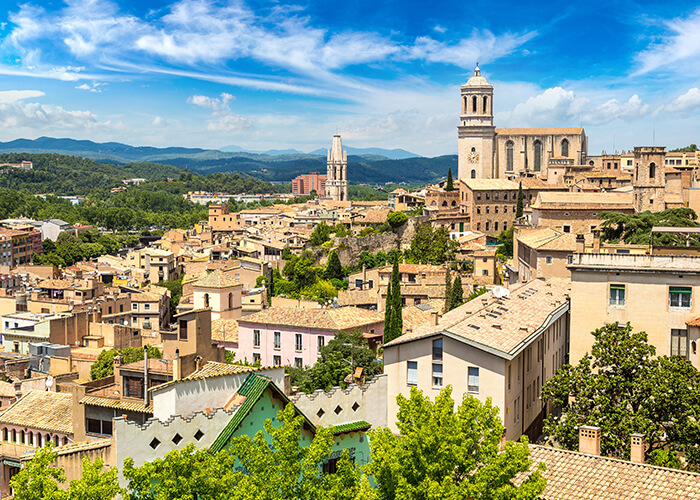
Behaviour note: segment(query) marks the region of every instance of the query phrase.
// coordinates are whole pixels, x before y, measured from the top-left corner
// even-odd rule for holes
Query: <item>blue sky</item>
[[[585,126],[592,154],[654,143],[675,147],[699,142],[700,88],[700,3],[682,2],[585,1],[565,3],[474,1],[425,2],[413,0],[322,2],[180,0],[176,2],[83,0],[4,0],[0,20],[0,141],[43,135],[160,146],[220,147],[233,144],[249,149],[295,148],[306,151],[330,145],[332,133],[341,132],[345,143],[357,147],[403,148],[429,156],[456,152],[460,84],[465,83],[477,60],[495,89],[496,126]]]

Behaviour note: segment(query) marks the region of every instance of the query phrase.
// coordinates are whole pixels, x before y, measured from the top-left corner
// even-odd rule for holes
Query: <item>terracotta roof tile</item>
[[[615,192],[603,193],[561,192],[540,192],[537,198],[530,207],[537,209],[597,209],[602,210],[633,209],[633,198],[631,193],[621,193]]]
[[[345,330],[375,323],[383,322],[385,314],[353,307],[341,307],[334,309],[324,309],[278,308],[272,307],[262,311],[240,318],[239,323],[269,324],[329,330]]]
[[[571,128],[496,128],[495,133],[501,135],[577,135],[583,133],[584,129],[580,127],[575,127]]]
[[[19,400],[7,408],[0,416],[0,423],[34,428],[48,431],[72,434],[73,430],[72,395],[67,393],[60,393],[45,391],[37,391],[33,390],[28,392]]]
[[[151,403],[146,407],[143,403],[129,400],[124,400],[95,396],[85,396],[78,402],[81,404],[131,411],[149,414],[153,414],[153,407]]]
[[[231,342],[238,343],[238,324],[237,320],[220,318],[211,321],[211,337],[213,341]]]
[[[700,474],[603,457],[536,445],[530,445],[530,458],[533,462],[532,469],[542,462],[547,466],[543,476],[547,482],[545,490],[539,497],[545,500],[576,500],[584,498],[613,500],[642,499],[667,500],[683,500],[698,499],[700,495]],[[519,484],[525,479],[526,475],[522,473],[514,483]]]
[[[193,284],[194,287],[215,288],[226,288],[240,286],[240,282],[232,278],[220,269],[217,269]]]
[[[516,183],[506,179],[462,179],[461,181],[471,190],[475,191],[498,190],[518,190],[520,186]]]

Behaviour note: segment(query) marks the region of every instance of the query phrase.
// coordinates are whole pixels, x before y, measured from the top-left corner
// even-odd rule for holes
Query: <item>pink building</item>
[[[238,320],[238,343],[235,349],[236,359],[252,361],[260,360],[262,366],[290,365],[295,366],[312,366],[320,355],[320,349],[330,341],[340,331],[348,332],[357,329],[361,330],[371,346],[382,339],[384,327],[384,314],[353,307],[342,307],[334,309],[321,309],[277,308],[273,307],[254,314],[243,317]]]

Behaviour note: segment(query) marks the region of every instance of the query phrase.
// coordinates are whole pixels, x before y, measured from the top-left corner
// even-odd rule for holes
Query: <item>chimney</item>
[[[440,316],[438,311],[431,311],[431,325],[433,326],[437,326],[439,322]]]
[[[577,253],[584,253],[585,249],[585,239],[583,234],[577,234],[576,236],[575,251]]]
[[[637,433],[631,435],[631,451],[630,460],[635,463],[644,464],[645,462],[645,449],[646,451],[645,435]]]
[[[147,407],[148,405],[148,347],[147,344],[144,348],[144,402],[144,406]]]
[[[600,230],[597,229],[592,232],[593,234],[593,253],[600,253]]]
[[[579,452],[591,455],[600,456],[601,448],[601,428],[593,426],[581,426],[579,429]]]
[[[179,349],[176,349],[175,354],[175,358],[173,361],[173,380],[179,380],[181,377],[181,361],[180,356]]]

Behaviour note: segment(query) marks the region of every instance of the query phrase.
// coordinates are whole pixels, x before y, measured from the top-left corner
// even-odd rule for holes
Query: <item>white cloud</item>
[[[661,107],[659,111],[674,113],[678,113],[684,115],[688,115],[693,111],[700,108],[700,89],[696,87],[690,89],[685,93],[675,98],[667,105]]]
[[[434,29],[432,30],[438,33],[443,34],[447,32],[447,28],[444,27],[438,24],[439,25],[435,25],[432,29]]]
[[[0,103],[5,103],[14,102],[19,100],[31,98],[45,96],[44,92],[40,91],[32,90],[8,90],[6,91],[0,91]]]
[[[593,124],[602,124],[611,122],[617,119],[628,121],[632,121],[649,113],[650,106],[642,101],[636,93],[626,102],[622,102],[616,99],[611,99],[606,102],[586,111],[583,117],[583,122]]]
[[[662,68],[669,69],[675,69],[681,72],[685,72],[693,69],[693,63],[697,64],[700,60],[700,7],[687,17],[659,21],[666,29],[668,34],[662,37],[659,42],[653,44],[635,56],[639,66],[635,74],[644,74]],[[686,63],[677,68],[679,61],[685,61]]]
[[[16,135],[17,129],[21,129],[45,132],[69,129],[76,130],[92,129],[110,124],[107,122],[103,123],[98,121],[97,117],[90,111],[78,111],[67,110],[60,106],[38,104],[40,103],[27,103],[20,101],[0,102],[0,120],[4,124],[4,128],[12,130]]]
[[[233,95],[223,92],[218,99],[202,95],[195,95],[188,98],[187,102],[212,111],[211,117],[208,122],[208,129],[212,131],[221,131],[232,132],[241,131],[252,127],[251,121],[247,118],[241,115],[233,113],[230,108],[230,102],[236,98]]]
[[[155,116],[151,124],[154,127],[161,127],[166,126],[167,122],[163,117],[159,116]]]
[[[98,93],[102,92],[101,88],[100,87],[106,84],[99,82],[93,82],[89,84],[88,83],[84,83],[75,87],[77,89],[84,90],[96,93]]]

